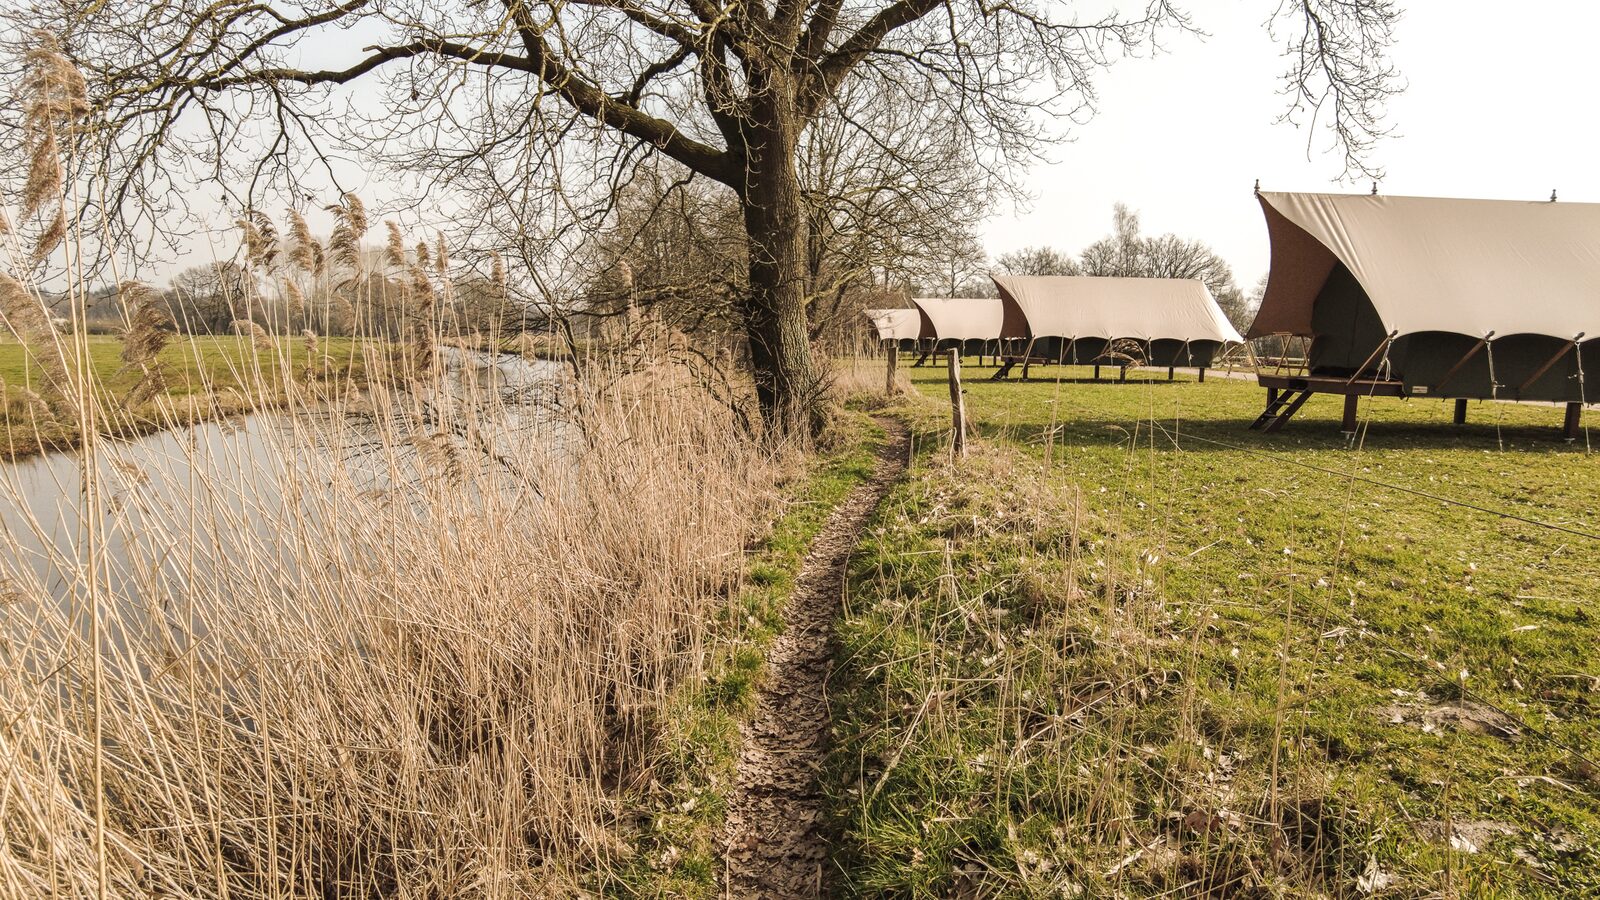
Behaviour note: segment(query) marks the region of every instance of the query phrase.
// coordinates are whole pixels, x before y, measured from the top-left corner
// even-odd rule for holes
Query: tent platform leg
[[[1576,441],[1580,435],[1581,427],[1582,404],[1578,402],[1570,402],[1566,404],[1563,428],[1563,439],[1568,442]]]
[[[1359,396],[1355,394],[1347,394],[1345,397],[1343,419],[1340,431],[1347,436],[1354,435],[1358,428],[1358,408]]]
[[[1453,424],[1458,425],[1462,425],[1466,423],[1467,413],[1467,398],[1458,398],[1454,402]]]

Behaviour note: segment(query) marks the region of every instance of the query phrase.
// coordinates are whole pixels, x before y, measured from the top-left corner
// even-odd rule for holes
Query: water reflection
[[[320,564],[274,542],[286,526],[316,529],[319,504],[304,501],[337,481],[342,490],[392,492],[414,483],[431,464],[429,440],[453,440],[452,411],[494,409],[499,420],[491,430],[473,426],[481,458],[513,453],[515,440],[560,440],[547,406],[560,389],[562,367],[553,363],[446,350],[443,355],[446,377],[430,389],[368,397],[299,415],[263,414],[204,423],[128,441],[103,441],[97,467],[97,510],[88,509],[80,454],[53,453],[0,466],[0,524],[7,593],[33,598],[53,597],[62,616],[28,614],[28,603],[13,602],[3,616],[13,647],[63,646],[59,629],[69,627],[87,639],[91,623],[84,608],[91,576],[96,580],[102,649],[115,658],[135,646],[168,648],[164,655],[181,655],[207,636],[209,611],[193,610],[192,595],[216,593],[221,569],[245,552],[261,577],[278,586],[316,575],[307,568]],[[87,559],[83,542],[90,524],[97,529],[97,558]],[[251,600],[293,594],[283,590],[264,590]],[[414,436],[397,433],[396,426],[416,428]],[[29,658],[29,669],[44,664]]]

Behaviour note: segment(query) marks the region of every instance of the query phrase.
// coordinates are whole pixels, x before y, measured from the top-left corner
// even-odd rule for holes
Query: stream
[[[102,646],[114,652],[128,645],[129,629],[156,626],[167,615],[148,607],[147,598],[172,595],[172,584],[204,576],[229,549],[248,541],[268,542],[295,508],[284,500],[286,483],[303,492],[335,474],[373,490],[394,488],[412,468],[428,464],[421,451],[389,439],[360,442],[361,424],[346,427],[326,417],[343,414],[331,411],[299,414],[264,413],[206,422],[128,440],[104,441],[99,448],[100,507],[95,521],[101,554],[95,594],[117,608],[102,611]],[[80,634],[88,636],[81,609],[90,567],[82,548],[88,522],[79,452],[54,452],[0,466],[0,609],[21,613],[30,605],[17,599],[51,597]],[[541,424],[540,395],[558,394],[565,369],[558,363],[444,349],[446,376],[432,404],[441,407],[471,391],[496,391],[505,417],[524,417],[529,428]],[[0,615],[10,637],[36,646],[50,616]],[[321,432],[345,435],[343,446],[332,448],[316,443],[317,417],[323,417]],[[253,517],[258,510],[272,510],[279,520],[262,524]],[[281,566],[296,565],[286,554]]]

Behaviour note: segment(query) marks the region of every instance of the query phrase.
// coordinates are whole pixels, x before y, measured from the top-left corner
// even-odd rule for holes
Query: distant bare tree
[[[1205,243],[1171,234],[1149,237],[1143,235],[1137,213],[1120,203],[1114,207],[1113,233],[1085,247],[1081,257],[1081,271],[1085,275],[1197,279],[1202,281],[1235,323],[1239,324],[1244,315],[1242,294],[1237,286],[1230,265]]]
[[[251,276],[245,268],[237,263],[225,261],[186,268],[173,278],[171,289],[166,296],[171,319],[182,332],[204,334],[227,333],[235,319],[244,318],[243,306],[251,288]]]
[[[1067,253],[1045,246],[1024,248],[1000,255],[995,262],[995,269],[1002,274],[1024,276],[1071,276],[1083,274],[1081,266]]]
[[[956,297],[993,295],[995,290],[988,277],[989,259],[973,226],[963,232],[959,232],[941,245],[928,248],[922,263],[923,269],[916,281],[919,286],[919,293],[930,296]]]
[[[1125,277],[1150,277],[1146,264],[1144,241],[1138,214],[1121,202],[1114,205],[1112,234],[1090,244],[1080,254],[1080,267],[1084,274],[1094,276]]]
[[[198,162],[219,185],[241,184],[244,207],[275,186],[294,186],[299,174],[341,152],[368,152],[416,175],[416,186],[475,226],[515,219],[514,240],[523,241],[536,221],[554,231],[595,221],[641,161],[660,155],[732,191],[745,233],[747,287],[738,304],[762,411],[769,423],[818,423],[822,384],[809,346],[806,206],[799,157],[809,129],[824,119],[857,80],[904,86],[967,148],[968,158],[998,173],[1025,164],[1048,135],[1046,115],[1073,115],[1089,104],[1091,76],[1121,53],[1144,46],[1162,27],[1187,27],[1188,19],[1165,0],[1134,0],[1130,8],[1078,17],[1071,5],[1025,0],[994,5],[963,0],[751,0],[723,7],[708,0],[320,0],[288,5],[181,0],[39,0],[12,8],[10,34],[55,33],[90,78],[97,158],[81,157],[79,172],[106,174],[104,230],[112,236],[145,237],[185,197]],[[1284,0],[1275,20],[1305,23],[1291,47],[1292,107],[1331,113],[1337,136],[1360,154],[1392,80],[1383,56],[1393,10],[1385,0]],[[334,50],[328,67],[316,67],[317,48],[348,48],[359,34],[360,52]],[[359,102],[334,87],[372,85]],[[5,109],[0,124],[19,128],[18,112]],[[879,134],[872,119],[854,122],[864,134]],[[523,254],[535,265],[544,251]]]
[[[619,195],[612,224],[587,242],[582,258],[591,275],[584,289],[583,315],[595,321],[630,320],[645,312],[670,328],[698,335],[706,340],[732,342],[743,333],[739,303],[747,288],[745,237],[739,208],[733,198],[685,172],[665,172],[653,169],[644,172]]]
[[[982,260],[974,234],[996,192],[1006,190],[1006,182],[989,171],[959,126],[932,93],[933,85],[884,78],[880,72],[869,71],[845,87],[825,114],[809,129],[800,153],[800,169],[807,197],[809,306],[813,338],[843,330],[852,334],[861,310],[882,300],[882,285],[900,285],[914,281],[953,255]]]

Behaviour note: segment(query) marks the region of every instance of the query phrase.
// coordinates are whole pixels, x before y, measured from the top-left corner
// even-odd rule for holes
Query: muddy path
[[[910,435],[899,420],[879,419],[888,436],[879,454],[873,475],[836,508],[811,545],[785,613],[785,628],[769,647],[768,672],[755,715],[741,729],[743,739],[736,784],[729,805],[725,836],[725,896],[740,898],[806,898],[822,896],[826,848],[818,830],[822,801],[817,779],[826,745],[830,719],[825,689],[830,666],[835,622],[840,610],[849,555],[866,524],[889,489],[906,469]]]

